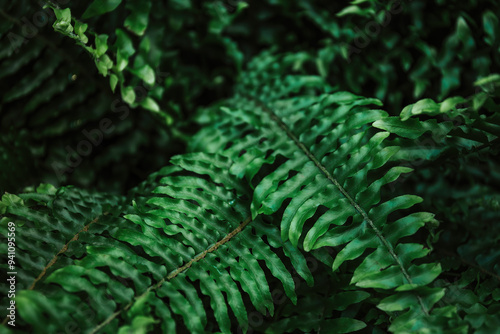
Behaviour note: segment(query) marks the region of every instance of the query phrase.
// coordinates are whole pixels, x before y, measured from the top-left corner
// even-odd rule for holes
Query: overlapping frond
[[[332,268],[336,271],[344,262],[357,260],[351,283],[359,287],[399,291],[382,301],[379,307],[388,311],[411,309],[401,320],[394,323],[392,330],[403,331],[418,331],[431,325],[428,319],[431,307],[443,296],[444,290],[426,287],[441,273],[440,265],[435,263],[420,263],[416,260],[427,255],[429,250],[418,244],[401,242],[404,237],[412,235],[423,226],[435,222],[432,214],[420,212],[403,214],[402,210],[407,209],[422,201],[420,197],[409,195],[396,196],[386,199],[381,198],[382,187],[412,169],[390,165],[390,159],[400,148],[385,143],[389,133],[375,130],[371,123],[389,117],[383,110],[371,109],[369,105],[381,105],[378,100],[364,98],[343,92],[315,94],[314,87],[326,88],[319,78],[294,75],[282,77],[283,67],[293,64],[293,57],[268,57],[252,64],[236,96],[223,111],[227,116],[201,133],[200,138],[208,138],[211,131],[213,140],[204,143],[207,150],[219,150],[235,161],[230,173],[252,180],[255,187],[252,202],[252,216],[280,214],[282,239],[303,247],[306,251],[326,246],[343,247],[336,256]],[[399,303],[402,299],[413,302]]]
[[[476,81],[478,92],[469,98],[453,97],[439,103],[429,99],[422,100],[403,109],[400,115],[375,122],[374,126],[398,135],[392,143],[401,146],[401,150],[391,159],[416,168],[415,174],[400,181],[399,186],[413,187],[418,194],[428,200],[423,203],[428,210],[440,213],[441,227],[440,235],[435,237],[434,247],[446,274],[460,277],[456,281],[442,280],[436,283],[446,287],[445,301],[457,307],[457,311],[467,314],[464,319],[476,332],[496,332],[498,327],[496,320],[499,314],[498,299],[493,291],[498,291],[500,284],[499,254],[496,250],[499,233],[498,187],[500,180],[495,165],[499,150],[500,119],[498,112],[498,75],[494,74]],[[429,172],[437,168],[443,173],[437,175]],[[433,184],[429,187],[422,187],[421,184]]]
[[[286,296],[296,303],[295,284],[291,274],[292,268],[312,286],[313,280],[303,255],[288,242],[282,242],[277,227],[250,217],[248,190],[228,173],[229,159],[212,155],[198,154],[178,157],[173,160],[174,165],[163,169],[153,176],[159,181],[151,195],[136,190],[137,202],[134,208],[126,206],[124,199],[86,193],[72,188],[57,190],[46,186],[38,188],[37,192],[16,195],[4,195],[1,211],[7,215],[2,220],[3,233],[7,233],[7,222],[12,221],[17,224],[18,240],[19,277],[24,283],[19,285],[16,305],[24,326],[38,332],[59,330],[69,323],[73,323],[85,332],[122,332],[160,328],[164,332],[181,328],[197,333],[205,332],[212,318],[223,333],[230,333],[237,325],[246,330],[248,326],[247,308],[251,305],[263,314],[275,312],[269,282],[276,278],[283,287]],[[42,319],[48,316],[51,320],[49,326]]]

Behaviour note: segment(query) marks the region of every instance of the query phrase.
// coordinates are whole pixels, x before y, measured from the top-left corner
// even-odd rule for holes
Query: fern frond
[[[269,284],[271,277],[275,277],[282,285],[287,296],[296,304],[295,284],[290,273],[293,269],[312,286],[313,280],[303,255],[289,243],[281,241],[278,229],[258,218],[252,221],[250,216],[248,190],[244,191],[236,179],[228,174],[229,159],[210,155],[200,154],[174,158],[175,165],[164,169],[154,176],[162,179],[147,201],[128,209],[121,198],[103,201],[101,196],[89,194],[72,188],[56,191],[49,187],[40,187],[37,193],[4,196],[2,207],[7,216],[1,220],[3,225],[12,220],[18,224],[19,235],[18,256],[23,270],[19,277],[25,282],[34,282],[31,286],[19,286],[17,306],[24,323],[37,332],[41,332],[45,307],[52,309],[50,331],[58,330],[65,322],[74,321],[87,333],[161,328],[163,332],[184,326],[192,332],[204,332],[209,318],[214,317],[221,331],[228,333],[234,325],[229,315],[232,311],[242,329],[248,328],[246,294],[257,311],[273,314],[274,306]],[[214,314],[209,317],[205,312],[208,299]],[[95,315],[92,319],[79,316],[83,311]],[[55,237],[50,234],[55,230],[62,231]],[[182,325],[174,314],[181,316],[184,320]],[[39,249],[47,250],[37,256]],[[287,264],[283,263],[283,256],[288,259]],[[28,275],[40,272],[38,277]],[[198,296],[208,296],[206,300]]]
[[[426,288],[441,272],[440,264],[417,264],[412,262],[427,255],[429,251],[419,244],[401,243],[400,239],[413,234],[427,223],[434,221],[431,213],[412,213],[404,216],[399,212],[421,202],[421,197],[405,195],[382,201],[380,194],[383,187],[411,169],[396,166],[390,167],[390,159],[400,148],[384,143],[390,133],[377,131],[371,123],[389,117],[384,111],[367,108],[371,104],[380,105],[379,100],[363,98],[346,92],[328,93],[314,97],[314,86],[327,87],[320,79],[296,75],[285,77],[279,76],[294,62],[292,57],[263,56],[252,64],[235,98],[227,102],[228,108],[223,110],[227,115],[209,129],[202,130],[199,138],[216,138],[204,144],[206,150],[220,150],[235,162],[230,172],[254,182],[255,188],[252,201],[252,216],[280,214],[282,240],[289,240],[294,245],[302,244],[306,251],[323,247],[344,247],[336,256],[332,267],[335,271],[346,261],[358,260],[351,282],[359,287],[392,290],[397,294],[381,302],[380,308],[393,311],[387,304],[393,305],[402,299],[414,298],[414,302],[397,305],[398,310],[411,309],[402,319],[393,324],[392,331],[417,331],[427,326],[430,309],[444,294],[443,289]]]
[[[470,98],[453,97],[439,103],[426,99],[406,107],[398,117],[392,117],[375,122],[374,126],[402,136],[394,139],[392,143],[401,146],[401,150],[392,159],[410,166],[418,167],[411,177],[400,181],[398,185],[415,191],[428,200],[424,204],[429,211],[440,212],[438,219],[442,222],[438,233],[439,239],[433,246],[442,260],[445,277],[456,275],[459,268],[469,267],[468,272],[459,274],[460,278],[456,282],[440,281],[436,283],[447,287],[444,300],[457,307],[458,311],[469,314],[463,319],[478,332],[496,332],[496,325],[493,319],[499,317],[498,304],[481,291],[480,286],[488,286],[489,291],[495,291],[500,285],[498,263],[500,256],[495,250],[498,240],[498,212],[497,205],[499,177],[494,162],[498,155],[498,137],[500,133],[500,121],[496,99],[498,95],[498,75],[491,75],[476,82],[483,88]],[[439,178],[429,174],[429,170],[435,170],[439,165],[442,172]],[[422,182],[432,184],[432,187],[421,187]],[[474,279],[471,272],[475,273],[477,282],[472,284]],[[475,322],[475,317],[483,320]]]

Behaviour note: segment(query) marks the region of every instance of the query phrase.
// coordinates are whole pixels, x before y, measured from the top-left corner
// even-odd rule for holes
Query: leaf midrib
[[[214,252],[221,246],[231,240],[235,236],[243,230],[252,220],[251,216],[250,216],[222,239],[201,253],[196,256],[188,262],[182,266],[177,268],[169,274],[164,278],[155,284],[150,286],[144,293],[136,297],[125,306],[111,315],[105,320],[94,328],[89,334],[94,334],[104,327],[123,312],[128,310],[135,302],[137,300],[145,296],[151,291],[155,290],[161,287],[163,283],[164,283],[173,279],[184,271],[189,269],[193,264],[200,261],[205,258],[207,254]]]
[[[335,185],[342,194],[362,217],[368,224],[385,247],[400,269],[409,284],[413,284],[412,280],[410,276],[388,240],[383,236],[381,232],[373,222],[366,212],[349,194],[343,187],[321,163],[308,148],[304,145],[284,122],[261,100],[252,96],[244,94],[245,96],[251,99],[262,108],[279,127],[294,143],[315,165],[325,176],[331,183]],[[422,309],[425,315],[429,315],[429,311],[422,301],[421,297],[417,294],[417,298]]]

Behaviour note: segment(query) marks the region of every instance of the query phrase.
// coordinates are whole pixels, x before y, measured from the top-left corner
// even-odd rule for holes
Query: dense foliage
[[[500,45],[500,5],[492,0],[383,2],[374,0],[358,0],[345,4],[322,0],[186,1],[95,0],[90,2],[18,0],[0,7],[0,112],[1,270],[16,272],[15,298],[6,293],[0,302],[3,311],[15,300],[15,318],[5,317],[0,333],[231,333],[235,332],[260,333],[500,333]],[[2,293],[12,288],[8,280],[0,282]]]

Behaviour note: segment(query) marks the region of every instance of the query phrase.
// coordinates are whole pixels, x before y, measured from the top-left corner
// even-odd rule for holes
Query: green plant
[[[48,4],[55,12],[53,28],[75,42],[62,48],[87,55],[86,65],[105,77],[104,96],[118,87],[128,123],[144,118],[148,126],[123,130],[144,145],[153,141],[157,147],[181,142],[181,149],[164,148],[163,158],[153,158],[155,168],[164,165],[122,194],[110,194],[98,176],[88,182],[100,190],[42,184],[36,187],[15,184],[26,172],[17,168],[33,155],[28,131],[14,137],[15,129],[29,129],[29,120],[11,127],[1,140],[23,147],[22,156],[5,147],[1,159],[17,163],[9,170],[14,180],[3,187],[18,194],[4,193],[0,205],[2,235],[8,237],[15,223],[16,327],[2,326],[0,332],[166,333],[177,332],[230,332],[425,333],[499,333],[500,298],[498,161],[500,122],[498,107],[500,76],[479,69],[474,95],[448,97],[452,89],[445,74],[440,89],[434,87],[429,97],[404,107],[401,112],[384,111],[382,101],[342,90],[356,85],[352,73],[373,76],[356,62],[381,57],[377,52],[360,53],[345,69],[332,70],[348,80],[331,82],[328,69],[347,54],[332,44],[292,49],[295,41],[306,44],[298,32],[287,35],[269,21],[269,14],[284,10],[283,19],[307,36],[317,32],[302,20],[321,23],[331,18],[326,11],[319,12],[322,1],[269,1],[263,4],[167,2],[140,7],[137,1],[94,1],[88,6],[76,5],[63,10],[55,3]],[[357,1],[343,9],[331,5],[340,18],[355,16],[365,25],[391,8],[374,1]],[[479,13],[487,33],[480,62],[498,63],[498,20],[491,10]],[[474,51],[462,18],[447,45],[464,64]],[[421,86],[418,80],[390,94],[400,78],[379,78],[377,96],[398,105],[402,95]],[[210,70],[201,65],[193,73],[191,60],[172,56],[172,49],[184,50],[186,37],[193,41],[192,49],[209,52]],[[260,31],[253,41],[237,37],[248,34],[253,14],[277,40],[272,49]],[[15,87],[3,102],[7,111],[18,96],[40,96],[48,93],[26,88],[27,82]],[[353,34],[352,21],[332,21],[325,29],[336,38]],[[45,120],[44,127],[73,104],[48,111],[35,104],[27,109]],[[112,160],[103,151],[97,159],[104,167],[111,162],[130,166],[124,153]],[[179,71],[157,82],[153,69],[157,66]],[[71,127],[62,126],[58,132],[45,131],[42,137],[71,136]],[[65,82],[59,88],[67,99],[82,93]],[[107,113],[81,116],[80,121],[98,125]],[[1,268],[8,272],[8,242],[3,242]],[[137,85],[149,88],[141,100],[131,95]],[[397,28],[386,27],[379,37],[383,44]],[[127,152],[128,141],[111,146],[120,152]],[[431,53],[419,61],[441,64]],[[163,135],[163,140],[147,135],[150,128]],[[6,57],[3,69],[19,62]],[[210,89],[217,96],[203,99],[205,89]],[[426,39],[426,32],[410,36],[413,40]],[[229,58],[225,65],[214,59],[221,55]],[[7,296],[0,301],[5,310],[11,299]],[[427,80],[433,79],[429,71],[418,72]],[[35,51],[34,64],[45,64]],[[473,84],[464,83],[460,90],[474,89]],[[58,146],[44,141],[47,151]],[[7,292],[10,284],[1,282],[0,287]],[[167,33],[162,14],[169,18]],[[473,2],[462,5],[467,9],[478,5]],[[415,0],[410,6],[425,6]],[[180,24],[174,14],[186,19]],[[8,35],[10,26],[0,31]]]

